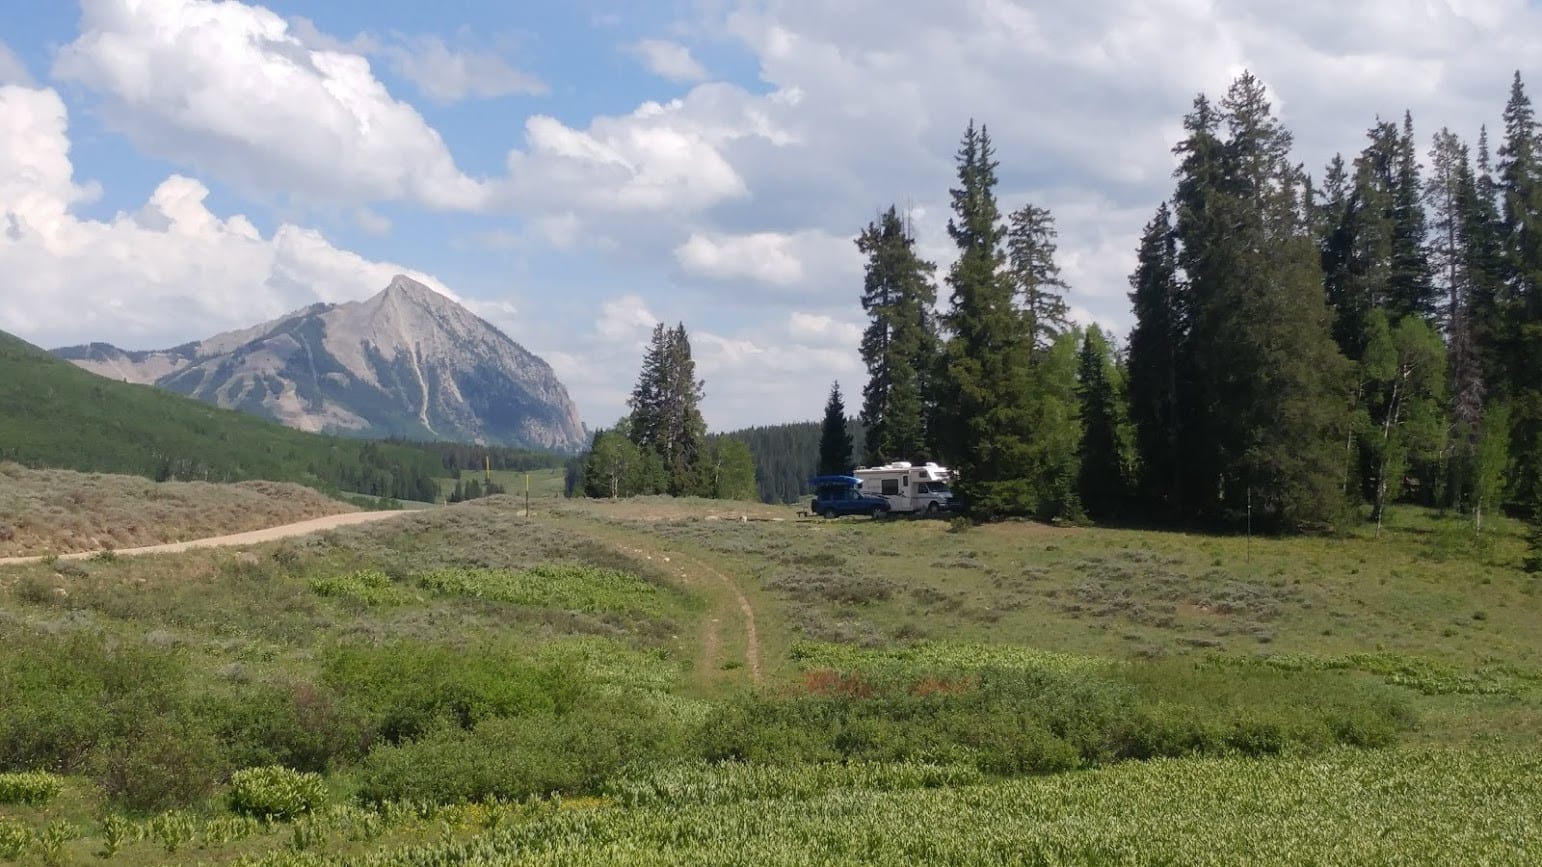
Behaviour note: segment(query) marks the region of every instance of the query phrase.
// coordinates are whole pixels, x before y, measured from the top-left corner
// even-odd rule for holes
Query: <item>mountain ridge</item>
[[[161,350],[124,350],[103,342],[54,349],[52,353],[96,374],[135,383],[154,385],[217,405],[266,417],[303,431],[369,437],[404,437],[575,451],[587,444],[587,433],[571,400],[551,366],[454,300],[404,275],[397,275],[384,290],[362,301],[314,304],[259,324]]]

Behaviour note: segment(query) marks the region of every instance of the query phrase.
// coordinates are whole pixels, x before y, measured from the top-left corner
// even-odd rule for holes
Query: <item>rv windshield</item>
[[[942,482],[932,482],[930,485],[930,492],[934,494],[951,495],[951,492],[947,484]]]

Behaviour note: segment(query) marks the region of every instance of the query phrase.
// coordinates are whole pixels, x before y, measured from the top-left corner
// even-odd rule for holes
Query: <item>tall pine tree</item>
[[[946,279],[952,291],[945,321],[950,336],[944,351],[939,413],[945,432],[939,439],[945,457],[958,473],[958,489],[972,515],[982,518],[1034,514],[1040,505],[1032,480],[1028,407],[1032,341],[1013,302],[1013,285],[1003,272],[1005,262],[1001,248],[1005,233],[995,195],[997,161],[987,129],[970,122],[957,155],[958,187],[951,190],[953,213],[947,228],[960,253]]]
[[[688,336],[682,322],[672,330],[660,323],[656,326],[629,404],[632,411],[629,421],[629,435],[634,443],[657,454],[663,463],[666,481],[665,492],[678,496],[694,493],[697,479],[696,467],[706,435],[706,426],[699,408],[704,395],[704,383],[697,379]]]
[[[1511,94],[1504,112],[1505,138],[1499,153],[1499,187],[1503,204],[1504,254],[1504,279],[1499,320],[1503,333],[1499,337],[1513,414],[1512,450],[1517,469],[1514,494],[1519,504],[1542,503],[1542,266],[1542,141],[1531,102],[1518,71],[1512,81]]]
[[[1029,204],[1011,212],[1006,240],[1008,255],[1008,273],[1036,353],[1044,353],[1057,337],[1069,327],[1067,306],[1062,294],[1067,288],[1055,259],[1057,232],[1052,214],[1046,209]]]
[[[895,460],[918,460],[930,455],[927,398],[937,350],[931,311],[937,294],[931,278],[936,266],[917,256],[914,238],[892,205],[875,223],[869,225],[857,239],[858,250],[868,257],[861,305],[871,320],[863,335],[861,354],[870,376],[863,392],[864,464],[879,465]]]
[[[1289,159],[1291,137],[1273,116],[1262,82],[1246,73],[1233,84],[1220,107],[1228,136],[1213,159],[1194,176],[1187,157],[1180,186],[1180,243],[1194,304],[1189,353],[1202,413],[1189,437],[1205,456],[1189,486],[1198,513],[1233,522],[1240,519],[1249,503],[1266,524],[1292,529],[1329,525],[1340,517],[1341,444],[1348,393],[1345,365],[1331,337],[1319,250],[1310,230],[1306,178]],[[1216,130],[1214,121],[1193,128]]]
[[[818,475],[846,475],[852,471],[853,439],[848,428],[846,413],[838,382],[832,384],[823,419],[819,447]]]
[[[1078,486],[1080,502],[1092,518],[1102,520],[1116,516],[1125,504],[1127,488],[1125,457],[1120,432],[1123,422],[1116,381],[1117,372],[1109,343],[1097,325],[1086,329],[1078,359],[1078,392],[1082,430],[1079,451],[1080,460]]]
[[[1431,276],[1431,269],[1427,247],[1427,220],[1423,205],[1424,195],[1411,114],[1405,112],[1402,134],[1396,139],[1395,160],[1391,181],[1390,221],[1391,225],[1391,252],[1388,301],[1393,317],[1416,316],[1432,322],[1437,318],[1437,299]]]
[[[1139,476],[1138,489],[1143,499],[1172,519],[1183,509],[1185,469],[1182,445],[1185,439],[1184,394],[1187,355],[1188,299],[1178,279],[1176,238],[1169,210],[1165,202],[1146,226],[1138,252],[1136,271],[1130,276],[1131,298],[1136,322],[1129,339],[1129,413],[1135,429],[1135,443]]]

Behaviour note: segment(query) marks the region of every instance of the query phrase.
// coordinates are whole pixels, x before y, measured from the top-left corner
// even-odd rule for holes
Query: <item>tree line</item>
[[[700,408],[706,384],[697,379],[688,336],[682,322],[672,329],[658,322],[643,359],[638,379],[628,403],[631,411],[612,428],[596,432],[588,453],[568,467],[568,491],[588,496],[610,498],[660,494],[727,499],[750,499],[756,495],[755,465],[749,448],[741,439],[709,435]]]
[[[1201,93],[1183,121],[1173,192],[1145,226],[1129,288],[1136,322],[1123,348],[1097,328],[1069,324],[1052,213],[1028,201],[1004,216],[995,194],[997,157],[986,126],[969,123],[957,154],[949,234],[959,254],[944,276],[946,306],[938,310],[936,265],[919,257],[913,230],[892,206],[861,232],[855,244],[866,258],[861,304],[869,319],[860,350],[868,372],[860,414],[862,463],[936,459],[958,471],[957,489],[973,517],[1134,518],[1303,530],[1341,526],[1363,508],[1378,522],[1390,502],[1405,500],[1460,510],[1480,526],[1484,515],[1505,507],[1528,513],[1542,505],[1542,138],[1519,73],[1513,81],[1496,160],[1482,131],[1475,152],[1448,128],[1430,139],[1427,173],[1409,114],[1398,124],[1377,119],[1354,158],[1334,157],[1317,182],[1291,156],[1292,136],[1274,115],[1261,81],[1243,73],[1217,104]]]

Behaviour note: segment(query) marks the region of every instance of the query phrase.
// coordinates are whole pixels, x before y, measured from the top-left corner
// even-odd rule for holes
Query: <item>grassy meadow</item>
[[[154,482],[142,477],[27,468],[17,464],[0,462],[0,557],[57,554],[138,547],[245,532],[356,510],[350,505],[297,484],[261,481],[221,484],[202,482]]]
[[[245,550],[89,560],[62,574],[46,563],[0,569],[0,862],[253,865],[1003,863],[1529,863],[1542,832],[1542,643],[1536,582],[1521,571],[1521,528],[1501,523],[1479,538],[1457,519],[1417,510],[1396,511],[1386,528],[1341,538],[1269,539],[1012,523],[966,529],[943,521],[799,520],[794,507],[647,498],[612,503],[553,499],[525,518],[522,487],[505,495]]]

